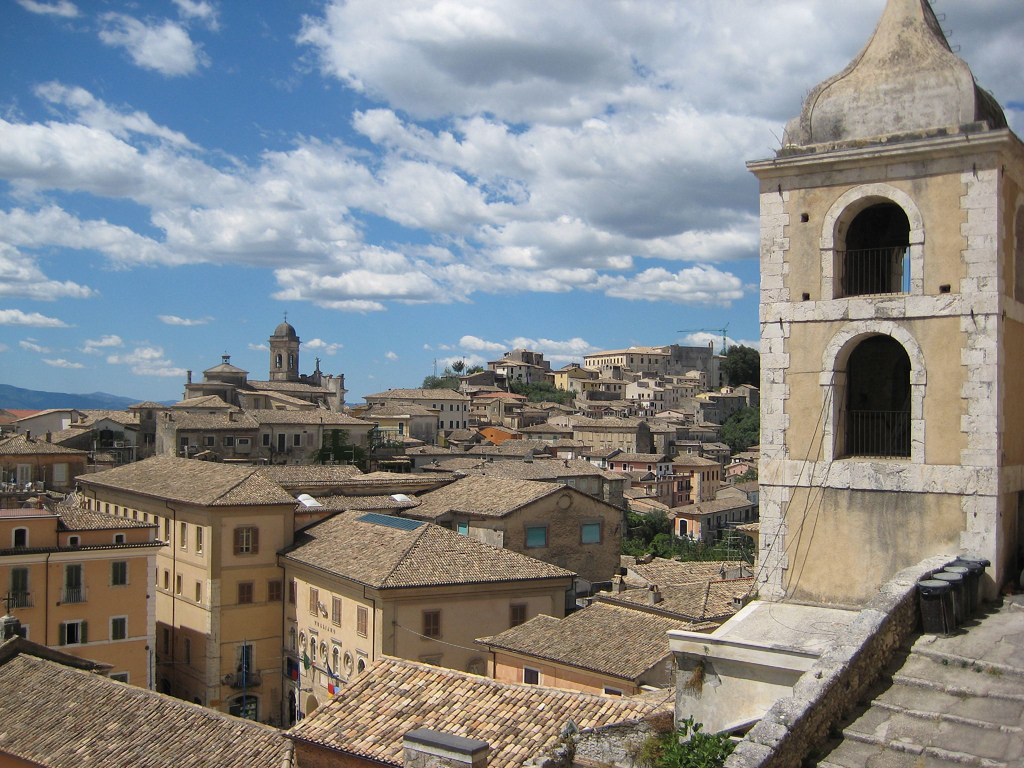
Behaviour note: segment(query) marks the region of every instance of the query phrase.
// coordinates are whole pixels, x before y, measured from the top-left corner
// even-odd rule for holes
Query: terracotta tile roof
[[[407,455],[418,455],[443,456],[460,455],[461,451],[456,452],[448,448],[443,448],[438,446],[428,445],[418,447],[407,450]]]
[[[538,452],[545,453],[550,451],[552,447],[549,441],[539,440],[523,439],[519,440],[506,440],[499,445],[475,445],[466,452],[469,455],[505,455],[524,456],[532,452]]]
[[[326,485],[364,475],[360,469],[353,465],[269,465],[261,468],[262,473],[274,482],[285,488],[294,485],[314,485],[319,484]]]
[[[270,381],[262,381],[249,379],[246,383],[247,387],[254,390],[263,391],[296,392],[310,394],[333,394],[331,390],[326,388],[302,382]]]
[[[82,485],[128,491],[148,496],[204,506],[295,504],[294,498],[264,475],[258,467],[247,465],[233,465],[160,456],[77,478]]]
[[[485,457],[457,457],[432,461],[429,466],[448,471],[460,471],[488,465],[494,462],[488,462]],[[510,463],[520,463],[518,462],[507,462]]]
[[[79,410],[74,408],[50,408],[45,410],[24,412],[20,411],[7,411],[10,413],[24,413],[27,415],[20,416],[18,420],[39,416],[58,413],[83,413]]]
[[[176,768],[183,765],[249,768],[257,765],[278,768],[292,765],[290,744],[281,732],[271,727],[226,715],[197,705],[25,653],[20,653],[0,663],[0,751],[35,765],[57,768],[79,768],[83,766],[115,765],[124,768]]]
[[[153,401],[142,401],[128,406],[129,409],[163,409],[168,407]]]
[[[254,419],[260,424],[298,424],[317,425],[322,424],[329,427],[338,426],[355,426],[372,428],[372,423],[365,420],[358,419],[343,413],[318,409],[312,410],[250,410],[245,413]]]
[[[686,562],[657,558],[646,564],[629,563],[632,558],[623,558],[623,564],[633,573],[650,583],[661,586],[680,585],[721,579],[723,572],[737,569],[748,564],[740,561],[724,561]]]
[[[463,441],[477,439],[478,434],[475,430],[465,429],[456,429],[448,432],[447,439],[450,441]]]
[[[598,600],[614,605],[649,607],[658,612],[670,613],[682,620],[693,622],[721,621],[737,612],[738,608],[733,603],[733,597],[744,597],[752,592],[753,578],[749,577],[670,586],[658,586],[663,600],[650,606],[647,589],[629,589],[620,593],[605,593],[599,596]]]
[[[207,395],[184,399],[170,406],[172,410],[195,408],[215,408],[223,410],[240,410],[235,406],[231,405],[218,396],[214,395]]]
[[[338,495],[314,497],[326,510],[398,510],[412,508],[418,506],[420,502],[415,499],[402,500],[396,499],[391,495],[346,496]]]
[[[413,513],[418,519],[435,519],[452,512],[491,517],[502,517],[530,503],[561,490],[561,486],[540,482],[484,476],[471,476],[418,496],[421,504]]]
[[[87,452],[69,448],[50,442],[28,438],[23,435],[17,435],[0,441],[0,455],[26,456],[33,455],[50,455],[61,454],[71,456],[85,456]]]
[[[550,433],[571,434],[574,430],[570,427],[545,423],[521,427],[519,432],[528,433]]]
[[[734,484],[734,487],[747,493],[755,492],[759,491],[759,480],[754,480]]]
[[[436,417],[436,412],[419,405],[409,404],[404,404],[393,402],[371,404],[361,415],[366,418],[370,418],[374,416],[421,416]]]
[[[576,429],[584,430],[595,429],[636,429],[643,421],[643,419],[637,418],[623,418],[609,417],[598,419],[593,419],[585,417],[574,417],[572,420],[572,426]]]
[[[94,530],[113,530],[129,528],[157,528],[156,524],[93,511],[60,503],[54,506],[54,510],[59,517],[58,525],[60,530],[71,531]]]
[[[722,467],[721,462],[699,456],[695,454],[680,454],[672,459],[673,465],[687,467]]]
[[[306,528],[296,536],[296,543],[283,553],[285,559],[315,567],[376,589],[564,578],[569,579],[575,574],[562,568],[504,549],[499,549],[433,524],[359,511],[341,513]]]
[[[441,388],[439,389],[390,389],[386,391],[364,396],[364,400],[368,402],[372,399],[377,400],[400,400],[405,399],[435,401],[470,401],[470,396],[455,390]]]
[[[138,414],[123,410],[97,409],[86,409],[82,411],[87,417],[83,423],[86,427],[98,421],[104,419],[108,419],[126,426],[139,426],[139,420]]]
[[[390,765],[402,766],[403,734],[420,727],[489,742],[488,768],[515,768],[554,745],[569,718],[581,729],[643,719],[664,713],[664,707],[650,702],[585,694],[535,686],[513,684],[384,656],[288,733],[291,738],[319,744]]]
[[[609,459],[612,461],[642,463],[662,463],[670,461],[669,457],[665,454],[631,453],[620,453]]]
[[[689,505],[686,509],[680,511],[684,514],[695,514],[700,515],[713,514],[740,509],[750,508],[753,503],[745,498],[717,498],[713,501],[699,502],[693,505]]]
[[[230,431],[235,430],[239,431],[254,430],[258,427],[257,421],[244,413],[220,414],[207,414],[175,413],[172,421],[167,423],[174,424],[177,430]]]
[[[480,638],[477,642],[490,648],[500,648],[537,658],[635,681],[646,671],[667,657],[670,653],[667,632],[673,629],[689,628],[686,621],[639,611],[632,608],[598,602],[561,620],[543,615],[491,637]]]

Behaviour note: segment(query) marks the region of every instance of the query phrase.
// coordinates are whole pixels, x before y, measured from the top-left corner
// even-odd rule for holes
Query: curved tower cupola
[[[269,339],[270,357],[270,370],[269,377],[270,381],[299,381],[299,354],[300,340],[294,328],[289,324],[285,317],[285,321],[278,325]]]
[[[977,85],[968,64],[953,53],[927,0],[889,0],[880,20],[867,44],[844,70],[816,86],[806,98],[800,115],[789,122],[785,133],[783,154],[816,144],[857,142],[899,136],[913,137],[982,131],[1008,127],[1003,112],[992,96]]]

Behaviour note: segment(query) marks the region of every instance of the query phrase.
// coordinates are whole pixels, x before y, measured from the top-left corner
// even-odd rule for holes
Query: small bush
[[[720,768],[736,746],[725,734],[710,734],[702,732],[702,724],[695,722],[691,716],[680,723],[676,731],[648,738],[642,747],[638,757],[639,762],[647,768]]]

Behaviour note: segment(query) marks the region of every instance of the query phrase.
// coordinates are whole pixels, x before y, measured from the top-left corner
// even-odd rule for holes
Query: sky
[[[300,370],[345,374],[350,403],[390,387],[414,386],[455,359],[481,364],[518,345],[544,352],[557,368],[601,348],[720,341],[754,344],[759,336],[757,186],[744,161],[770,157],[809,89],[847,64],[869,37],[885,0],[145,0],[0,0],[0,341],[0,383],[35,389],[165,400],[181,397],[186,369],[198,376],[224,354],[258,380],[268,377],[267,339],[285,314],[303,341]],[[1002,104],[1016,133],[1024,133],[1024,11],[1021,0],[942,0],[933,4],[955,49]]]

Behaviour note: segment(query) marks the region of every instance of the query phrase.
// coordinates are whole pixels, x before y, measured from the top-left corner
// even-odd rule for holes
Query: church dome
[[[273,337],[281,338],[298,339],[297,334],[293,326],[286,321],[278,325],[274,330]]]
[[[834,142],[841,143],[896,135],[920,133],[929,134],[1006,128],[1007,124],[1002,110],[993,97],[978,86],[968,65],[952,51],[928,0],[889,0],[880,20],[867,44],[844,70],[815,87],[805,101],[800,115],[787,125],[783,151],[809,145]]]

